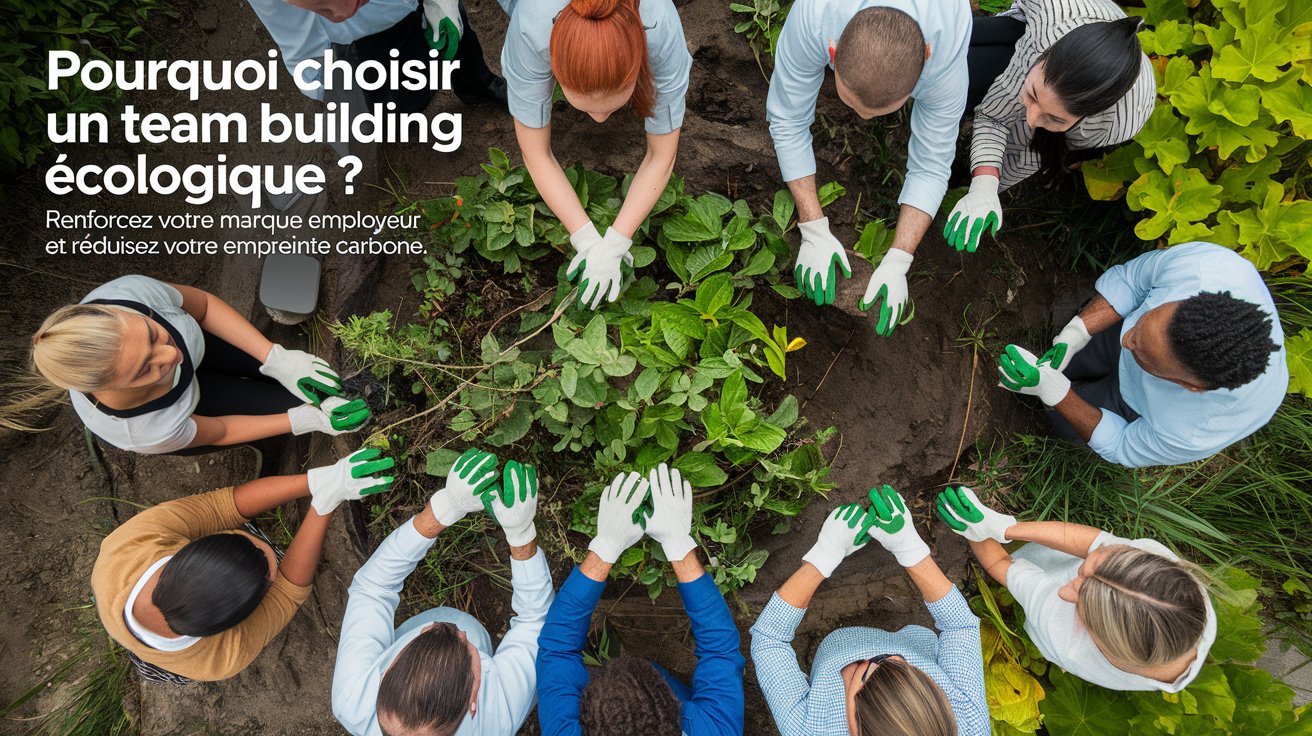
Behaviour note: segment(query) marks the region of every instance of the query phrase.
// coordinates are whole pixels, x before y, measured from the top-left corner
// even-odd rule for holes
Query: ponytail
[[[654,84],[651,75],[645,31],[638,9],[638,0],[572,0],[557,16],[550,38],[550,55],[553,74],[562,86],[586,95],[613,94],[633,86],[631,104],[638,115],[645,118],[652,114],[655,98]]]
[[[1128,17],[1112,21],[1089,23],[1072,30],[1044,51],[1035,62],[1035,66],[1042,64],[1044,81],[1068,112],[1077,118],[1084,118],[1111,109],[1131,90],[1139,79],[1143,53],[1137,34],[1143,24],[1139,17]],[[1041,171],[1050,174],[1064,170],[1069,149],[1065,133],[1059,133],[1036,128],[1029,148],[1041,157]]]

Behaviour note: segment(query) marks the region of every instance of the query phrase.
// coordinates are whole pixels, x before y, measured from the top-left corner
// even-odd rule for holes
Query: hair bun
[[[598,20],[606,18],[615,13],[623,0],[570,0],[569,7],[581,17],[591,20]]]

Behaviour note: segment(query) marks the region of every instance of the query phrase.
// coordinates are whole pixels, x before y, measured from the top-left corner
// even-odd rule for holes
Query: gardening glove
[[[795,271],[796,285],[802,295],[813,300],[816,305],[830,305],[834,302],[837,278],[836,267],[840,265],[845,277],[851,277],[851,269],[844,247],[830,232],[829,221],[826,217],[798,224],[802,239],[796,262]]]
[[[301,435],[310,432],[319,432],[335,436],[357,430],[368,420],[370,413],[368,406],[362,399],[348,401],[336,396],[325,398],[320,405],[306,404],[292,408],[287,412],[293,435]]]
[[[423,0],[423,31],[429,46],[440,51],[438,58],[449,61],[455,57],[463,29],[458,0]]]
[[[579,277],[578,292],[579,303],[587,305],[591,309],[597,309],[603,301],[612,302],[618,298],[622,284],[621,261],[632,264],[633,260],[630,250],[633,241],[612,228],[608,228],[605,236],[594,242],[592,238],[596,233],[595,227],[590,223],[579,230],[582,234],[584,229],[592,231],[582,235],[582,248],[576,243],[577,252],[567,268],[567,279],[572,281]],[[575,243],[575,236],[571,235],[571,242]]]
[[[867,311],[873,307],[876,301],[882,300],[875,330],[881,336],[889,336],[902,320],[908,298],[908,288],[906,275],[913,260],[913,255],[901,249],[890,248],[872,275],[864,295],[858,306],[861,311]]]
[[[451,526],[468,514],[484,508],[483,496],[494,484],[498,477],[497,468],[498,461],[495,455],[471,447],[457,459],[448,473],[445,487],[433,494],[430,503],[436,520],[444,526]]]
[[[597,514],[597,533],[587,548],[604,561],[613,564],[624,551],[642,539],[644,518],[640,509],[648,494],[648,482],[635,472],[618,475],[602,493]]]
[[[1069,322],[1053,340],[1053,345],[1039,360],[1040,365],[1048,365],[1060,372],[1064,372],[1074,355],[1084,348],[1092,339],[1082,318],[1078,315]]]
[[[936,507],[939,516],[950,528],[972,542],[981,542],[989,538],[1005,545],[1009,540],[1005,532],[1017,523],[1016,517],[996,512],[981,503],[970,488],[962,486],[956,489],[949,487],[938,495]]]
[[[1044,404],[1050,407],[1055,405],[1065,398],[1071,389],[1071,381],[1057,369],[1038,360],[1032,353],[1011,343],[998,358],[1000,385],[1010,391],[1039,397]]]
[[[672,562],[681,560],[697,545],[690,533],[692,518],[692,493],[691,484],[683,479],[679,470],[669,468],[664,462],[650,471],[648,482],[652,500],[653,511],[646,521],[646,534],[660,543],[667,559]]]
[[[259,368],[259,372],[276,380],[297,398],[317,406],[327,397],[341,395],[342,385],[339,375],[322,359],[312,354],[298,350],[286,350],[281,345],[274,344],[265,361]]]
[[[975,252],[983,232],[990,229],[995,238],[1002,224],[1002,210],[998,194],[999,182],[997,177],[990,175],[980,175],[973,177],[968,193],[959,200],[951,212],[944,230],[944,238],[959,251]]]
[[[853,503],[837,507],[829,516],[822,527],[815,544],[803,557],[803,561],[814,565],[825,578],[831,577],[833,571],[845,558],[869,543],[870,537],[862,527],[862,523],[866,515],[866,510],[859,504]]]
[[[505,463],[501,487],[491,487],[482,497],[484,507],[502,528],[509,546],[516,547],[525,545],[537,539],[534,521],[537,505],[537,480],[535,468],[510,460]]]
[[[916,531],[902,497],[890,486],[884,485],[879,488],[872,488],[868,495],[872,504],[862,524],[864,530],[894,556],[899,564],[905,568],[913,566],[930,555],[929,548]]]
[[[365,496],[390,490],[394,480],[393,475],[381,475],[393,469],[395,462],[392,457],[380,457],[381,453],[379,449],[365,449],[357,452],[331,466],[315,468],[308,471],[308,481],[311,497],[311,505],[318,514],[325,516],[331,513],[344,501],[357,500]]]

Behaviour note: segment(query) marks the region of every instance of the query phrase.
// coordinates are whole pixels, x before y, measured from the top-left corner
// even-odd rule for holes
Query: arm
[[[1212,454],[1217,448],[1197,447],[1179,444],[1161,433],[1142,417],[1130,422],[1111,411],[1093,409],[1100,412],[1101,418],[1091,430],[1088,439],[1089,447],[1107,461],[1127,467],[1144,467],[1187,463],[1204,458]]]
[[[311,507],[306,512],[299,529],[284,555],[279,567],[279,573],[294,585],[301,587],[309,587],[313,582],[321,556],[323,544],[332,515],[321,515]]]
[[[740,652],[740,635],[726,603],[710,576],[706,576],[695,548],[679,561],[672,563],[679,581],[680,592],[694,638],[697,663],[693,674],[691,702],[685,705],[684,714],[686,724],[690,708],[703,717],[697,720],[703,724],[713,724],[715,732],[728,736],[742,734],[744,715],[743,673],[746,661]]]
[[[1111,267],[1097,280],[1095,287],[1098,293],[1118,315],[1129,315],[1142,305],[1151,291],[1163,278],[1172,261],[1181,256],[1187,257],[1197,253],[1187,245],[1170,249],[1153,251],[1137,257],[1126,263]],[[1186,251],[1179,254],[1178,250]]]
[[[581,565],[575,569],[559,592],[548,613],[538,640],[537,677],[539,705],[538,709],[539,723],[544,736],[582,735],[579,717],[581,696],[589,678],[581,654],[596,606],[605,587],[605,580],[611,567],[592,551]]]
[[[250,519],[288,502],[311,495],[307,475],[303,474],[284,476],[274,476],[261,478],[236,486],[233,491],[233,499],[236,509],[244,519]]]
[[[188,286],[170,284],[183,295],[183,309],[201,324],[202,329],[226,341],[254,358],[261,363],[265,362],[273,343],[266,338],[246,319],[220,298],[203,290]]]
[[[614,229],[630,239],[650,213],[664,190],[672,173],[678,149],[680,130],[662,134],[648,133],[646,153],[634,176],[621,209],[613,225]]]
[[[932,557],[927,557],[906,569],[927,604],[937,602],[956,589],[944,574]]]
[[[1096,428],[1103,420],[1104,412],[1091,404],[1078,395],[1074,390],[1070,390],[1063,399],[1051,407],[1067,420],[1084,441],[1089,442]]]
[[[1102,294],[1095,294],[1079,313],[1080,317],[1090,335],[1097,334],[1123,319],[1123,315],[1117,312]]]
[[[540,128],[529,127],[515,119],[516,136],[529,173],[544,201],[550,209],[561,221],[569,232],[573,233],[589,222],[589,218],[551,148],[551,129],[549,124]]]
[[[196,435],[187,448],[235,445],[266,438],[288,434],[291,430],[291,421],[286,413],[266,415],[231,415],[219,417],[208,417],[197,415],[190,417],[196,426]]]
[[[1046,547],[1077,557],[1084,558],[1102,530],[1088,526],[1064,522],[1049,521],[1047,522],[1018,522],[1007,531],[1008,540],[1034,542]]]
[[[816,101],[823,82],[828,59],[823,40],[810,28],[803,8],[799,7],[786,20],[776,47],[775,67],[771,77],[767,102],[767,117],[782,176],[794,196],[800,223],[823,218],[814,181],[815,163],[810,130],[815,118]]]
[[[804,563],[799,569],[772,598],[751,629],[751,654],[760,687],[777,726],[784,736],[802,736],[807,733],[805,719],[809,698],[810,685],[807,678],[800,668],[792,642],[796,629],[805,614],[805,609],[791,603],[783,597],[785,592],[808,600],[824,577],[810,563]]]
[[[511,548],[512,594],[511,605],[516,615],[511,619],[509,629],[497,647],[493,660],[495,664],[493,675],[501,685],[500,691],[504,697],[500,705],[505,709],[505,720],[514,723],[523,723],[536,702],[536,664],[539,637],[554,599],[553,582],[545,556],[537,547],[534,541],[527,545]]]
[[[977,542],[973,541],[969,542],[971,549],[980,565],[994,582],[1005,586],[1007,573],[1012,563],[1012,559],[1010,555],[1002,545],[992,538]]]
[[[914,206],[902,204],[891,247],[913,254],[922,240],[933,220],[932,215]]]
[[[960,58],[951,71],[941,76],[934,88],[916,99],[911,115],[911,135],[908,145],[908,164],[907,175],[898,200],[902,208],[893,246],[913,253],[935,215],[946,191],[956,141],[968,91],[968,81],[963,48]],[[904,227],[903,222],[908,216],[914,219]]]
[[[988,733],[989,719],[981,650],[980,619],[971,612],[969,605],[959,591],[949,581],[946,592],[936,601],[926,601],[939,633],[937,661],[958,691],[952,701],[953,709],[960,723],[962,733]],[[915,579],[916,572],[909,570]]]
[[[356,573],[348,592],[348,599],[340,630],[340,636],[332,684],[332,707],[334,715],[352,733],[363,733],[374,713],[376,691],[369,686],[374,667],[382,653],[394,642],[395,617],[404,581],[432,546],[434,538],[445,528],[436,521],[427,505],[421,513],[389,535]]]

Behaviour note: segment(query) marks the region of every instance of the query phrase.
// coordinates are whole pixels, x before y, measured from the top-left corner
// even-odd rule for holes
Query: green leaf
[[[754,276],[767,273],[774,266],[776,259],[774,253],[766,249],[762,249],[755,252],[747,264],[737,272],[736,276]]]
[[[1187,47],[1193,47],[1194,28],[1192,24],[1187,22],[1182,23],[1177,20],[1164,20],[1152,28],[1140,32],[1139,37],[1144,52],[1151,55],[1162,56],[1170,56],[1178,53]]]
[[[1111,201],[1120,197],[1125,193],[1127,185],[1136,180],[1144,171],[1140,171],[1139,162],[1152,166],[1143,155],[1143,147],[1135,141],[1129,141],[1115,149],[1099,160],[1085,162],[1081,167],[1081,171],[1085,185],[1092,199],[1103,201]]]
[[[772,217],[781,232],[787,229],[793,218],[795,211],[795,203],[791,193],[787,190],[781,190],[776,192],[774,199],[772,211]]]
[[[642,371],[634,383],[634,388],[639,398],[644,401],[649,401],[660,384],[661,378],[661,372],[654,368],[647,368]]]
[[[765,421],[772,425],[785,430],[790,429],[797,421],[799,412],[797,398],[793,395],[789,393],[784,399],[774,413],[769,416]]]
[[[1291,378],[1289,389],[1290,393],[1300,393],[1312,399],[1312,329],[1305,328],[1296,335],[1287,337],[1286,342],[1287,362]]]
[[[818,196],[822,208],[826,207],[847,193],[844,186],[837,182],[829,182],[819,187]]]
[[[1312,85],[1300,78],[1300,72],[1296,68],[1277,84],[1261,89],[1261,101],[1277,121],[1288,121],[1293,133],[1302,139],[1312,139]]]
[[[775,451],[783,443],[787,435],[784,429],[765,422],[759,422],[752,428],[744,432],[737,433],[737,437],[743,445],[762,454],[769,454]]]
[[[690,452],[684,454],[674,461],[673,467],[678,469],[685,479],[696,488],[708,489],[724,484],[728,479],[727,473],[718,467],[712,455],[702,452]]]
[[[1188,146],[1184,121],[1176,116],[1172,107],[1166,104],[1159,104],[1155,109],[1136,138],[1147,156],[1156,159],[1163,172],[1171,172],[1178,166],[1187,163],[1192,156]]]
[[[1271,674],[1251,666],[1227,664],[1221,667],[1233,693],[1235,704],[1233,719],[1233,734],[1272,734],[1279,728],[1294,723],[1293,708],[1294,690],[1275,679]],[[1312,726],[1308,727],[1307,732],[1312,733]]]
[[[733,298],[733,289],[730,275],[726,273],[716,273],[698,286],[694,301],[700,311],[703,318],[713,317],[724,307],[728,306]]]
[[[429,452],[426,456],[426,474],[437,477],[446,477],[461,453],[454,450],[443,448],[439,448]]]
[[[726,422],[732,426],[738,424],[738,419],[746,410],[747,393],[744,376],[740,370],[729,375],[722,384],[721,395],[718,403],[720,411]]]
[[[1136,709],[1123,694],[1089,685],[1054,667],[1048,672],[1053,686],[1041,704],[1045,725],[1050,733],[1065,736],[1130,736],[1129,722],[1136,715]]]
[[[1127,201],[1133,210],[1149,210],[1155,214],[1136,225],[1135,232],[1142,240],[1153,240],[1181,227],[1207,219],[1219,208],[1221,187],[1210,183],[1197,169],[1178,167],[1169,177],[1156,170],[1144,175],[1132,184],[1127,195]],[[1174,232],[1170,242],[1182,242]]]
[[[1187,119],[1186,132],[1197,137],[1200,145],[1210,147],[1215,145],[1221,158],[1230,158],[1238,148],[1247,147],[1246,159],[1251,162],[1260,160],[1279,138],[1269,121],[1274,120],[1260,109],[1260,90],[1255,86],[1232,87],[1213,78],[1209,66],[1203,65],[1195,76],[1186,79],[1170,97],[1172,103]]]
[[[1245,14],[1249,14],[1250,23],[1254,18],[1254,14],[1267,16],[1260,20],[1236,31],[1234,43],[1226,45],[1212,61],[1212,72],[1218,78],[1237,83],[1250,83],[1253,78],[1266,82],[1274,81],[1280,73],[1280,68],[1292,60],[1292,45],[1288,33],[1278,26],[1278,21],[1274,14],[1268,14],[1272,3],[1268,0],[1246,0]],[[1285,0],[1276,0],[1282,7]]]
[[[532,424],[533,417],[529,402],[519,401],[506,417],[497,423],[496,428],[483,439],[485,443],[494,446],[504,446],[512,444],[522,438],[528,431]]]

